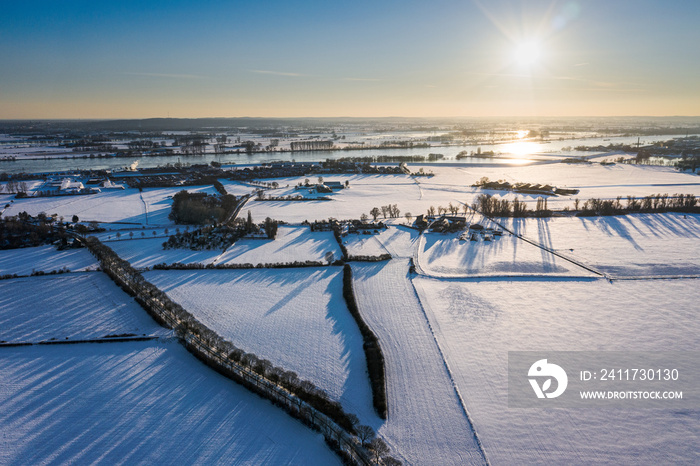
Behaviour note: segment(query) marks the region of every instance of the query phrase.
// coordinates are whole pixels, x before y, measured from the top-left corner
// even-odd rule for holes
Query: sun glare
[[[531,67],[540,61],[542,53],[542,48],[540,43],[535,40],[518,43],[514,51],[514,59],[517,64],[523,67]]]
[[[505,154],[509,154],[513,156],[520,157],[524,157],[529,156],[541,151],[542,147],[539,143],[528,141],[519,141],[521,142],[516,142],[504,144],[501,147],[501,151]]]

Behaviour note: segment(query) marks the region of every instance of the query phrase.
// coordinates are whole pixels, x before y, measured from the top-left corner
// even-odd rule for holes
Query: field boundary
[[[229,353],[228,349],[235,347],[221,338],[218,334],[202,324],[188,312],[174,302],[164,293],[150,283],[126,261],[118,257],[111,249],[104,245],[95,237],[89,237],[84,241],[91,253],[96,256],[105,272],[119,286],[132,296],[160,324],[175,331],[181,342],[191,353],[218,372],[239,383],[256,394],[268,399],[292,416],[322,433],[327,443],[344,461],[361,465],[373,465],[371,456],[354,433],[354,425],[350,417],[342,409],[339,403],[320,399],[312,393],[303,393],[303,397],[264,375],[251,366],[245,366],[240,357],[238,361],[233,358],[234,350]],[[311,403],[321,404],[329,409],[328,414]]]
[[[373,404],[375,410],[379,417],[385,420],[387,419],[387,399],[385,362],[378,337],[375,334],[364,320],[359,310],[355,296],[352,281],[352,267],[348,264],[343,265],[343,294],[347,307],[355,321],[363,337],[363,345],[372,392]]]
[[[0,347],[14,347],[29,346],[52,345],[65,345],[91,343],[110,343],[142,341],[149,341],[161,339],[163,337],[155,336],[132,336],[130,337],[105,337],[94,339],[62,340],[44,340],[36,342],[0,342]]]
[[[434,330],[413,280],[409,277],[409,281],[432,336],[440,355],[456,396],[462,409],[477,444],[482,457],[486,465],[490,465],[489,461],[480,438],[466,406],[466,404],[457,385],[452,372],[446,359],[443,351],[438,341]]]

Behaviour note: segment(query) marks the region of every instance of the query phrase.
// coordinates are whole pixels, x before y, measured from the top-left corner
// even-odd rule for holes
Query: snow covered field
[[[667,276],[700,276],[700,215],[667,213],[663,214],[636,214],[623,216],[533,219],[508,219],[504,223],[515,232],[556,251],[573,258],[614,277]]]
[[[16,215],[24,211],[35,217],[39,212],[44,212],[48,215],[56,214],[69,222],[74,214],[82,221],[113,222],[123,222],[147,225],[172,225],[173,222],[168,219],[172,203],[172,196],[183,189],[193,192],[206,192],[212,194],[216,192],[212,185],[202,187],[170,188],[147,188],[141,193],[136,189],[105,191],[97,194],[87,195],[47,197],[17,199],[5,212],[5,216]]]
[[[0,348],[0,464],[212,464],[224,462],[232,464],[297,464],[326,465],[339,464],[338,458],[325,445],[323,438],[273,405],[213,371],[192,356],[177,342],[121,342],[117,343],[65,345]]]
[[[564,196],[548,197],[548,208],[573,208],[574,199],[578,197],[582,201],[592,198],[614,199],[618,196],[623,196],[623,205],[627,195],[640,197],[658,193],[678,193],[699,195],[700,185],[696,176],[668,167],[625,165],[603,166],[599,165],[553,163],[521,166],[490,166],[466,168],[431,166],[436,176],[426,179],[421,179],[421,186],[426,195],[432,197],[431,191],[450,192],[457,200],[466,201],[471,205],[477,194],[488,193],[509,199],[516,198],[515,194],[504,191],[482,190],[470,186],[484,177],[488,177],[491,181],[502,180],[513,183],[518,182],[548,184],[559,187],[576,188],[580,190],[579,194],[572,196]],[[528,203],[530,209],[534,209],[537,195],[516,194],[519,199]]]
[[[121,240],[114,240],[115,236],[114,232],[98,234],[100,238],[121,257],[129,261],[134,267],[143,268],[163,263],[170,264],[174,263],[231,264],[288,263],[298,261],[327,261],[326,254],[330,252],[335,260],[341,257],[341,252],[332,232],[311,232],[308,226],[280,226],[275,240],[252,239],[240,239],[225,251],[217,250],[163,249],[162,245],[168,238],[159,230],[145,230],[145,240],[140,235],[140,230],[135,230],[134,239],[130,239],[128,233],[121,232]],[[169,228],[169,234],[175,234],[175,228]],[[152,238],[152,231],[156,231],[157,236]]]
[[[361,335],[342,298],[342,269],[338,267],[320,268],[241,270],[153,271],[144,274],[145,278],[167,293],[170,297],[194,315],[203,323],[240,348],[287,370],[294,370],[301,379],[309,380],[329,394],[332,399],[340,401],[347,410],[365,418],[373,416],[371,396]]]
[[[269,217],[291,223],[300,223],[304,221],[325,220],[331,217],[338,219],[357,219],[364,213],[369,215],[371,208],[389,204],[397,204],[403,217],[405,212],[412,212],[416,215],[425,211],[430,204],[421,200],[421,194],[418,186],[411,177],[403,175],[362,175],[330,176],[323,177],[325,181],[349,181],[351,187],[326,194],[333,201],[307,201],[301,202],[279,201],[250,202],[244,210],[250,209],[254,219]],[[289,188],[267,190],[266,194],[277,196],[295,195],[301,193],[293,189],[296,184],[304,182],[305,178],[282,178],[268,181],[276,181],[282,186],[289,184]]]
[[[380,235],[371,234],[367,235],[361,234],[350,234],[343,238],[343,242],[350,256],[372,256],[374,257],[389,253],[383,245],[377,237]]]
[[[495,236],[492,241],[484,241],[481,237],[478,241],[460,240],[460,232],[455,233],[426,233],[420,238],[416,264],[422,273],[431,276],[448,278],[452,277],[525,276],[592,276],[592,273],[578,266],[506,232],[501,236]]]
[[[354,219],[376,207],[395,203],[402,212],[398,219],[385,219],[390,227],[376,235],[351,235],[342,239],[351,255],[391,254],[394,259],[381,263],[352,263],[358,308],[380,340],[386,361],[389,416],[384,422],[373,413],[361,336],[342,298],[342,271],[337,267],[287,269],[148,271],[145,276],[210,327],[239,347],[313,382],[375,429],[406,464],[481,464],[485,457],[491,464],[700,463],[698,412],[570,410],[534,411],[507,409],[507,352],[517,350],[700,350],[697,279],[652,280],[643,278],[700,277],[700,215],[648,214],[607,217],[496,220],[526,239],[506,233],[490,242],[459,241],[459,234],[419,233],[405,226],[404,213],[424,214],[429,207],[470,204],[484,191],[470,186],[482,177],[581,189],[577,196],[549,197],[549,208],[572,207],[573,200],[659,193],[700,193],[697,177],[667,168],[622,165],[548,164],[533,165],[423,166],[436,176],[323,175],[326,181],[350,181],[350,188],[327,194],[333,201],[250,201],[239,214],[250,210],[256,223],[267,217],[296,224],[280,226],[276,241],[243,239],[224,251],[162,250],[162,243],[179,228],[168,219],[173,195],[183,188],[112,191],[95,195],[13,200],[3,215],[55,213],[67,220],[77,214],[81,221],[120,222],[98,236],[138,269],[161,263],[241,264],[324,261],[328,252],[338,259],[341,251],[330,232],[310,232],[302,220]],[[0,349],[0,464],[95,462],[239,463],[246,464],[330,464],[337,461],[318,436],[276,408],[209,370],[172,342],[151,342]],[[95,338],[111,334],[170,335],[103,274],[94,272],[0,281],[0,341]],[[35,270],[87,270],[98,265],[86,250],[57,251],[47,246],[0,252],[0,274],[28,274]],[[264,192],[274,196],[294,195],[301,178],[275,179],[282,187]],[[228,191],[239,197],[256,187],[222,180]],[[636,278],[642,280],[602,280],[576,262],[614,278]],[[215,193],[212,186],[185,189]],[[517,195],[533,205],[537,196]],[[408,275],[411,258],[418,275]],[[512,200],[516,195],[489,191]]]
[[[410,228],[403,226],[395,226],[391,225],[386,229],[379,230],[378,234],[367,235],[357,234],[350,234],[343,238],[343,242],[351,256],[376,256],[389,253],[395,258],[401,257],[405,258],[413,256],[413,251],[418,240],[419,232]]]
[[[208,250],[198,251],[187,249],[169,249],[165,250],[162,245],[168,238],[159,237],[158,238],[136,239],[130,239],[106,242],[105,244],[111,248],[122,258],[130,262],[132,266],[139,268],[151,267],[155,265],[164,263],[169,264],[180,262],[185,264],[194,263],[208,264],[212,262],[221,255],[222,251],[218,250]]]
[[[49,272],[66,268],[73,272],[89,270],[94,270],[99,266],[94,257],[85,249],[70,249],[58,251],[54,246],[45,246],[4,250],[0,250],[0,275],[12,274],[23,275],[29,275],[35,271]]]
[[[414,283],[451,372],[471,414],[489,460],[494,464],[574,464],[578,463],[695,464],[700,460],[700,423],[697,412],[670,410],[637,410],[571,409],[541,410],[509,409],[507,402],[507,352],[523,350],[608,351],[698,351],[700,347],[700,322],[695,315],[700,294],[695,280],[617,281],[612,284],[605,280],[559,281],[534,280],[502,281],[444,281],[414,277]]]
[[[411,177],[404,175],[370,175],[326,176],[328,181],[349,181],[350,188],[337,191],[328,195],[334,201],[302,202],[286,202],[282,201],[252,202],[245,208],[250,208],[255,219],[268,217],[293,223],[326,219],[330,217],[340,219],[359,218],[362,213],[368,214],[373,207],[395,203],[401,211],[401,219],[407,211],[414,216],[425,213],[429,207],[447,206],[450,202],[461,207],[463,203],[471,205],[479,194],[488,193],[509,199],[516,198],[515,194],[504,191],[483,190],[470,186],[485,176],[492,180],[549,184],[559,187],[577,188],[581,192],[574,196],[549,196],[548,201],[549,208],[573,208],[575,197],[583,201],[592,198],[612,198],[630,195],[641,197],[658,193],[681,193],[698,194],[700,184],[695,176],[666,167],[624,165],[604,166],[598,165],[549,163],[523,166],[502,165],[496,166],[489,165],[464,167],[432,165],[409,165],[413,172],[421,167],[436,174],[432,177]],[[291,186],[265,191],[271,195],[282,196],[298,194],[293,188],[297,183],[303,182],[305,178],[279,178],[268,182],[276,181],[282,186]],[[533,209],[538,196],[534,195],[518,194],[518,198]]]
[[[326,262],[328,253],[332,254],[332,261],[341,258],[342,254],[332,232],[311,232],[308,226],[279,226],[276,238],[272,240],[262,239],[242,239],[236,242],[230,247],[216,260],[216,264],[240,264],[249,263],[254,265],[268,263],[289,263],[299,261],[313,261]]]
[[[52,339],[59,340],[95,339],[110,335],[131,334],[138,335],[167,335],[169,331],[161,327],[129,296],[116,285],[104,273],[65,274],[54,276],[30,277],[0,281],[0,341],[13,342],[35,342]]]
[[[407,464],[435,464],[446,465],[483,464],[483,459],[470,425],[447,372],[442,358],[408,277],[408,260],[393,260],[388,262],[369,264],[353,264],[354,287],[359,308],[365,320],[379,338],[385,360],[388,404],[388,418],[386,422],[375,426],[392,449],[393,453]]]
[[[255,192],[259,187],[244,183],[225,179],[218,179],[222,184],[228,193],[238,197],[250,194]]]

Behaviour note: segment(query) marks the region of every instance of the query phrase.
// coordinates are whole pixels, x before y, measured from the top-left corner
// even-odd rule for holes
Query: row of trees
[[[5,185],[2,192],[6,194],[15,193],[15,194],[20,193],[25,193],[28,191],[28,187],[27,183],[23,181],[18,181],[11,178]]]
[[[343,295],[347,306],[351,314],[355,320],[363,337],[363,344],[372,391],[373,399],[373,405],[378,415],[383,419],[387,419],[387,406],[385,372],[385,367],[383,354],[377,337],[363,319],[356,302],[352,281],[352,270],[349,264],[343,265]]]
[[[458,214],[460,210],[460,205],[455,205],[450,202],[447,207],[439,206],[436,208],[432,205],[428,207],[427,211],[427,215],[432,217],[436,215],[444,215],[449,214],[454,216]],[[461,208],[461,209],[465,215],[468,211],[468,207],[465,203]]]
[[[400,210],[396,204],[391,204],[383,206],[372,208],[369,213],[372,217],[375,222],[381,214],[385,220],[387,217],[394,218],[398,218],[400,215]]]
[[[574,211],[578,216],[617,215],[623,215],[629,213],[655,213],[672,211],[694,213],[700,212],[696,196],[692,194],[677,194],[669,196],[668,194],[655,194],[639,198],[632,196],[627,196],[624,206],[622,196],[612,199],[589,199],[581,203],[580,199],[574,199]],[[552,211],[548,207],[547,197],[538,197],[534,211],[528,210],[526,203],[516,198],[511,201],[504,199],[499,199],[487,194],[480,194],[472,205],[473,209],[485,215],[493,217],[548,217],[552,215]]]
[[[102,268],[119,286],[136,299],[156,320],[169,328],[173,328],[190,349],[196,349],[203,344],[206,352],[196,351],[196,355],[205,360],[208,364],[215,365],[209,354],[228,361],[229,365],[240,368],[244,372],[253,372],[261,383],[254,384],[257,392],[277,402],[278,398],[265,389],[266,384],[282,388],[326,416],[351,435],[356,435],[360,420],[355,415],[345,412],[339,402],[330,400],[327,394],[309,381],[300,379],[296,373],[273,365],[270,361],[258,357],[252,353],[248,353],[222,338],[215,332],[200,322],[190,313],[169,298],[166,294],[149,282],[127,262],[94,237],[88,237],[85,242],[89,249],[99,261]],[[291,413],[306,419],[313,418],[313,413],[302,414],[303,405],[299,404],[298,410]],[[376,458],[381,459],[387,452],[379,444],[379,449],[383,451]],[[373,436],[373,431],[367,435]],[[235,379],[241,381],[240,376]],[[247,383],[248,388],[253,388]]]
[[[333,141],[295,141],[290,144],[292,151],[301,151],[324,150],[329,150],[333,149]]]
[[[536,203],[536,207],[534,211],[529,211],[525,202],[519,200],[517,197],[512,201],[505,199],[498,199],[488,194],[480,194],[472,205],[472,209],[490,217],[524,217],[528,216],[541,217],[546,217],[551,216],[552,212],[548,209],[547,198],[543,197],[538,197]]]
[[[698,205],[698,199],[692,194],[677,194],[670,196],[667,194],[656,194],[638,198],[631,196],[627,196],[625,205],[622,204],[622,197],[619,196],[615,199],[591,199],[587,200],[581,205],[578,199],[574,200],[575,209],[579,215],[587,216],[590,215],[617,215],[629,213],[652,213],[672,211],[694,213],[700,212],[700,208]]]
[[[235,263],[215,264],[211,263],[205,264],[196,262],[192,263],[182,263],[178,262],[169,264],[165,263],[155,264],[152,269],[159,270],[211,270],[209,269],[226,270],[255,269],[270,268],[292,268],[315,267],[323,267],[329,264],[318,261],[299,261],[279,263],[260,263],[256,264],[248,263]],[[341,262],[334,262],[333,265],[341,265]]]

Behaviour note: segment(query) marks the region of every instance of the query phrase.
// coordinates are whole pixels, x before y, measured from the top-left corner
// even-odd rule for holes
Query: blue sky
[[[700,115],[700,2],[635,0],[521,1],[470,0],[321,2],[237,1],[83,1],[39,2],[3,1],[0,25],[0,118],[106,118],[247,116],[429,116],[614,115]]]

